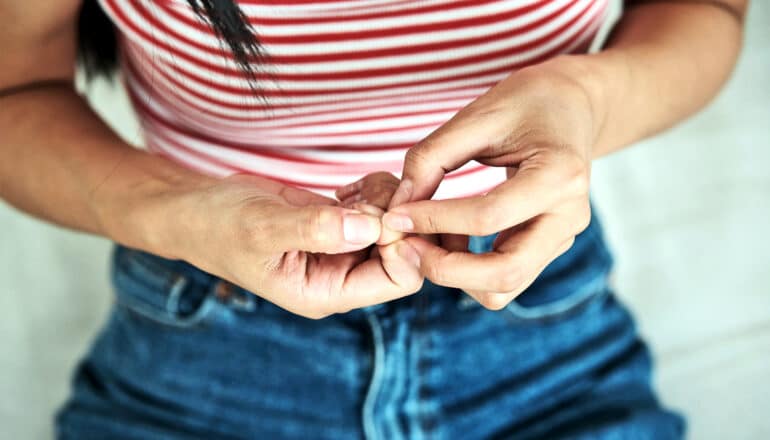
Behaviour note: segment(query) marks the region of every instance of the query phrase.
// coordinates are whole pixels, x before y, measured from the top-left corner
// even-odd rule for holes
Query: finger
[[[389,230],[386,228],[382,228],[380,239],[377,241],[377,245],[383,246],[391,244],[404,239],[408,234]],[[440,237],[437,235],[430,235],[422,234],[421,237],[426,240],[433,244],[440,245]]]
[[[507,306],[512,301],[516,298],[514,295],[507,294],[493,293],[477,290],[465,290],[463,291],[474,299],[485,308],[492,310],[500,310]]]
[[[509,263],[509,256],[501,253],[493,252],[481,254],[473,254],[463,251],[450,251],[427,241],[420,237],[409,237],[404,240],[412,245],[417,251],[420,257],[422,274],[436,284],[448,287],[475,290],[494,290],[518,283],[518,270]]]
[[[333,254],[349,252],[362,249],[376,242],[380,235],[381,230],[379,218],[362,212],[333,206],[315,205],[301,207],[264,205],[260,207],[265,211],[258,217],[260,223],[251,227],[258,235],[253,238],[262,242],[261,244],[272,251],[281,253],[292,250]]]
[[[399,191],[395,206],[409,201],[429,199],[435,192],[447,172],[457,169],[488,147],[490,140],[498,138],[504,125],[499,123],[498,118],[484,117],[474,117],[472,112],[466,110],[458,113],[451,119],[413,147],[406,154],[402,176],[402,186],[412,186],[407,198],[407,191]]]
[[[452,252],[424,241],[409,241],[420,254],[422,273],[436,284],[473,291],[515,293],[522,291],[540,272],[545,265],[555,258],[563,242],[572,237],[570,232],[565,233],[563,227],[564,222],[554,216],[543,216],[518,228],[491,252],[482,254],[473,254],[466,252]]]
[[[419,271],[419,257],[414,249],[404,241],[393,244],[379,248],[380,257],[367,260],[355,267],[347,276],[343,285],[340,297],[343,304],[337,306],[346,309],[359,308],[390,301],[417,292],[422,286],[423,278]]]
[[[574,236],[571,239],[565,240],[552,257],[543,262],[537,269],[533,271],[529,278],[525,279],[517,289],[507,292],[494,292],[475,290],[464,291],[485,307],[492,310],[499,310],[506,306],[515,299],[530,286],[550,263],[569,249],[574,242]]]
[[[353,197],[359,197],[354,201],[366,200],[370,203],[385,209],[390,201],[395,191],[399,184],[400,180],[392,174],[387,172],[382,171],[369,174],[358,180],[337,190],[336,195],[344,204]]]
[[[412,197],[413,189],[413,184],[411,179],[405,179],[400,182],[389,202],[388,209],[391,209],[402,204],[410,201]]]
[[[391,244],[403,238],[406,234],[381,229],[381,234],[376,243],[377,245],[384,246]],[[351,208],[379,218],[383,217],[384,211],[376,206],[363,203],[354,203]]]
[[[559,174],[558,170],[538,168],[521,168],[513,177],[501,184],[485,195],[458,199],[416,201],[395,207],[382,217],[385,228],[401,232],[470,234],[471,235],[488,235],[521,223],[546,211],[563,196],[558,179]]]
[[[383,210],[387,208],[392,198],[392,196],[395,190],[395,186],[389,188],[380,186],[382,187],[370,188],[365,187],[361,192],[362,200],[369,204],[376,206]]]
[[[382,228],[380,237],[377,242],[377,244],[383,246],[391,244],[403,239],[406,235],[405,233],[389,230],[386,228]]]
[[[335,192],[335,196],[341,201],[357,193],[358,194],[363,187],[366,176],[352,183],[339,188]]]
[[[368,203],[380,207],[382,210],[387,208],[399,184],[400,180],[392,174],[387,172],[377,172],[367,175],[363,180],[363,184],[359,191],[362,199]]]
[[[357,192],[347,197],[340,202],[340,205],[346,207],[351,207],[355,204],[363,202],[364,203],[366,203],[361,192]]]

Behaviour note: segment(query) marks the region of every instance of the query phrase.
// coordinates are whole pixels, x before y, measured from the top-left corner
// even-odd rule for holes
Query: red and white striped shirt
[[[245,171],[326,194],[369,173],[384,170],[399,174],[406,150],[515,69],[564,53],[586,51],[605,16],[607,0],[239,0],[239,4],[253,26],[268,57],[266,65],[258,67],[257,97],[245,76],[209,26],[200,20],[185,0],[99,0],[121,32],[124,80],[143,128],[147,148],[209,175],[224,176]],[[435,198],[458,197],[482,193],[504,181],[505,171],[472,162],[446,176]]]

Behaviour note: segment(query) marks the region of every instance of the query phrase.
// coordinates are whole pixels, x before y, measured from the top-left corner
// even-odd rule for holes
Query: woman
[[[112,273],[118,299],[109,320],[78,369],[72,395],[56,420],[60,438],[682,438],[682,418],[660,406],[650,385],[650,359],[627,311],[613,298],[606,281],[611,263],[598,223],[590,218],[588,191],[591,160],[658,132],[704,106],[726,80],[739,52],[745,0],[630,1],[605,50],[583,54],[605,16],[605,0],[477,1],[165,1],[105,0],[99,2],[117,30],[121,72],[142,125],[148,152],[132,149],[101,123],[72,88],[78,19],[81,55],[90,69],[109,69],[117,40],[95,3],[2,0],[0,91],[0,193],[8,202],[40,218],[117,241]],[[379,171],[402,172],[398,181]]]

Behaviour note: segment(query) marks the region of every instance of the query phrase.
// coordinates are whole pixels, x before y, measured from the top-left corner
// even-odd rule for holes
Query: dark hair
[[[186,0],[200,19],[209,24],[216,34],[232,54],[236,62],[253,87],[256,77],[255,65],[267,58],[262,50],[256,33],[246,17],[234,0]],[[102,9],[97,0],[83,0],[78,22],[78,56],[88,79],[101,75],[110,77],[117,66],[117,42],[116,31],[112,22]]]

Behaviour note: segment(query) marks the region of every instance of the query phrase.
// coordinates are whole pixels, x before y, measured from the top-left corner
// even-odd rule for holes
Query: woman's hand
[[[385,171],[371,173],[352,183],[338,189],[335,194],[343,206],[361,210],[381,218],[390,205],[392,199],[400,183],[400,179]],[[390,244],[402,239],[406,234],[383,229],[377,244]]]
[[[587,227],[590,221],[589,182],[592,146],[598,129],[597,106],[577,82],[567,75],[556,60],[515,72],[484,94],[408,152],[402,182],[392,202],[390,211],[383,217],[384,228],[398,232],[433,234],[485,235],[500,232],[491,253],[475,255],[459,249],[437,246],[417,237],[406,238],[420,253],[422,273],[436,284],[464,289],[486,307],[496,309],[504,307],[533,282],[546,265],[569,248],[577,234]],[[446,174],[471,160],[507,169],[508,180],[485,195],[471,198],[435,201],[429,200]]]
[[[393,196],[400,183],[400,179],[390,173],[382,171],[369,174],[363,177],[357,181],[339,188],[335,194],[340,201],[341,205],[345,207],[351,207],[357,204],[366,204],[376,207],[384,212],[388,207]]]
[[[307,191],[292,188],[270,180],[252,176],[239,175],[221,180],[212,180],[202,187],[159,203],[165,218],[164,237],[158,247],[174,257],[183,259],[204,270],[239,285],[296,314],[316,318],[388,301],[416,292],[421,287],[423,279],[418,270],[419,260],[415,250],[404,241],[380,248],[378,258],[371,258],[357,251],[367,248],[377,240],[381,230],[379,218],[360,211],[338,207],[334,201]],[[152,224],[146,219],[141,219],[141,224]]]
[[[399,186],[401,181],[391,173],[381,171],[366,175],[357,181],[339,188],[335,194],[340,201],[341,206],[358,210],[382,218],[392,201],[393,197]],[[403,239],[407,234],[390,230],[383,228],[376,244],[386,246]],[[435,244],[439,243],[439,235],[422,235],[424,239]],[[458,250],[467,250],[467,239],[460,241]],[[451,241],[452,236],[444,235],[442,239],[451,245],[456,243]],[[372,250],[372,256],[378,256],[379,245]]]

